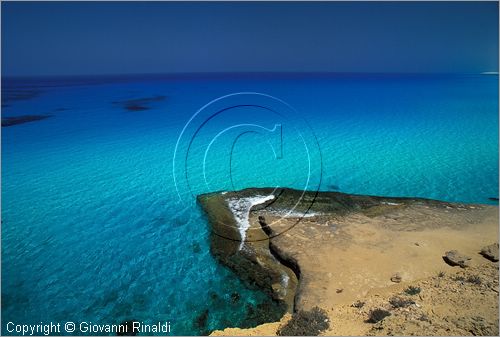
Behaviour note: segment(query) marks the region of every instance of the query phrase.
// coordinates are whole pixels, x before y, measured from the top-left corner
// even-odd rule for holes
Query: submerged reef
[[[52,117],[52,115],[21,115],[23,116],[2,117],[1,123],[2,127],[7,127],[26,123],[31,122],[43,120]]]
[[[33,88],[20,88],[17,87],[13,88],[2,88],[2,105],[6,105],[4,104],[16,101],[29,100],[38,97],[42,92],[41,90]]]
[[[116,101],[112,102],[113,104],[120,105],[124,110],[132,112],[142,111],[152,109],[151,104],[158,102],[164,101],[167,97],[162,95],[157,95],[157,96],[138,98],[131,99],[120,101]]]

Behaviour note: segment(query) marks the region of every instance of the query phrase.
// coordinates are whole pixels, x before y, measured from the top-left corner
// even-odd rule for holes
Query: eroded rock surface
[[[238,225],[237,220],[245,217],[241,212],[246,211],[241,209],[231,209],[232,201],[238,198],[245,198],[253,195],[250,190],[248,193],[242,192],[229,192],[225,194],[211,194],[199,196],[198,201],[207,213],[212,228],[211,241],[211,252],[220,262],[233,270],[244,280],[252,284],[256,284],[265,291],[274,299],[283,303],[288,312],[293,312],[295,294],[298,283],[297,277],[293,270],[282,264],[270,249],[270,240],[258,221],[249,221],[248,228],[243,228],[246,234],[242,235],[242,228]]]
[[[460,253],[456,250],[450,250],[452,251],[447,251],[443,257],[443,258],[449,265],[454,266],[459,266],[463,268],[467,267],[471,264],[470,263],[471,258]]]
[[[490,260],[495,262],[499,261],[499,244],[497,243],[483,247],[481,250],[480,254],[484,256],[486,258]]]
[[[433,307],[453,311],[453,318],[470,316],[468,309],[475,306],[481,307],[481,316],[489,322],[473,329],[484,331],[499,329],[491,322],[498,321],[498,281],[468,276],[462,280],[454,278],[453,274],[478,270],[491,263],[492,271],[498,270],[498,264],[485,259],[476,253],[498,235],[498,208],[494,206],[451,203],[415,198],[393,198],[353,195],[334,192],[302,192],[285,189],[248,189],[238,192],[216,193],[200,196],[199,201],[207,213],[212,229],[212,252],[220,261],[234,270],[243,278],[259,284],[274,298],[282,298],[278,286],[281,275],[294,271],[299,281],[295,294],[295,300],[288,299],[288,304],[293,302],[295,310],[309,310],[316,305],[328,311],[333,325],[326,335],[360,335],[396,332],[409,333],[413,331],[410,322],[416,318],[410,315],[404,326],[381,326],[379,330],[371,330],[374,324],[365,323],[369,311],[381,306],[380,301],[384,297],[392,316],[383,320],[386,324],[394,319],[394,324],[401,321],[401,315],[416,308],[415,315],[421,315],[419,307],[429,292],[421,279],[445,280],[454,286],[442,291],[430,302],[424,300],[426,306],[425,315],[438,315],[443,325],[453,324],[455,331],[464,332],[442,312],[433,312]],[[228,198],[260,196],[274,193],[275,199],[250,209],[248,220],[250,224],[243,247],[239,251],[240,237],[234,216],[227,203]],[[417,304],[404,308],[395,308],[387,301],[396,295],[409,296],[405,291],[411,285],[421,287],[422,291],[411,299]],[[449,266],[443,260],[443,252],[455,250],[468,257],[471,267],[464,269]],[[462,301],[458,287],[463,285],[473,290],[467,300],[471,304],[460,309],[454,301]],[[422,318],[416,330],[430,328],[424,316],[417,316]],[[397,272],[401,278],[400,284],[390,280]],[[429,330],[429,334],[438,334],[444,331],[440,329]],[[351,305],[366,302],[362,307]],[[361,315],[352,315],[359,310]]]

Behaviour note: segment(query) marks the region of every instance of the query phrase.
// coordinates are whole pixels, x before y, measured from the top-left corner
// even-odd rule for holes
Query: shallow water
[[[170,321],[173,334],[198,334],[208,329],[256,324],[258,314],[277,310],[264,294],[241,283],[235,275],[216,263],[209,253],[209,226],[192,196],[204,192],[255,186],[283,186],[391,196],[416,196],[452,201],[495,204],[488,198],[498,197],[498,76],[265,76],[261,78],[230,76],[143,77],[3,80],[3,116],[47,115],[51,117],[2,128],[2,333],[7,322],[25,323],[83,321],[112,325],[130,318],[146,322]],[[187,122],[202,106],[219,97],[236,92],[258,92],[276,97],[293,107],[269,97],[252,94],[237,95],[214,103]],[[208,308],[207,326],[198,327],[195,321]]]

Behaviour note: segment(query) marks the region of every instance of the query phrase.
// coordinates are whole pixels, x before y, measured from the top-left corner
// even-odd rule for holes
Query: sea
[[[388,74],[206,74],[195,74],[16,78],[2,78],[1,180],[1,315],[2,334],[20,334],[10,331],[15,325],[61,323],[60,335],[79,335],[81,322],[97,326],[117,324],[127,320],[151,324],[169,322],[172,335],[199,335],[227,327],[249,327],[279,319],[284,309],[254,285],[242,282],[237,275],[217,262],[210,252],[210,227],[195,198],[198,194],[255,187],[278,187],[400,197],[420,197],[463,203],[498,204],[499,168],[498,75]],[[66,322],[76,323],[74,333],[63,330]]]

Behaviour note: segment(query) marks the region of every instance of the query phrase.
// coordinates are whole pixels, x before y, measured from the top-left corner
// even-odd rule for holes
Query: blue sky
[[[6,76],[199,72],[436,72],[475,73],[485,71],[498,71],[498,2],[370,2],[267,3],[259,2],[249,3],[93,2],[2,2],[2,74]]]

